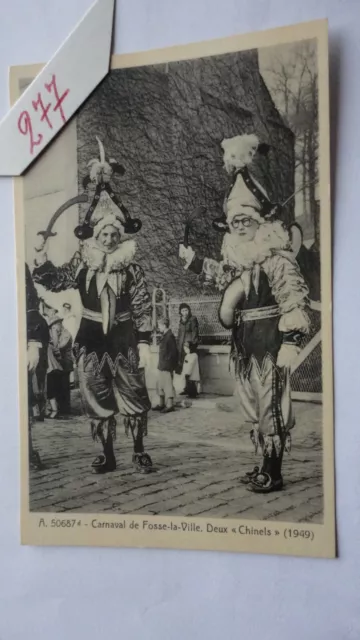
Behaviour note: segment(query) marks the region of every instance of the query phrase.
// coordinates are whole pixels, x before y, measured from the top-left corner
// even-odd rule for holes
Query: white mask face
[[[120,242],[120,235],[119,230],[115,227],[111,225],[108,225],[102,229],[97,237],[97,241],[102,250],[108,253],[110,253],[116,249]]]

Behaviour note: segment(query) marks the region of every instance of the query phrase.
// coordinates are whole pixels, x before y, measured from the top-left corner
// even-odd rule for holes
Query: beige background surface
[[[335,362],[337,499],[339,558],[335,561],[256,555],[137,549],[51,548],[23,547],[19,543],[19,457],[16,301],[12,180],[0,180],[2,219],[0,239],[1,289],[1,360],[2,364],[1,401],[2,461],[0,467],[1,498],[0,503],[0,637],[22,640],[32,634],[39,640],[74,638],[93,640],[99,636],[182,640],[240,637],[273,640],[358,640],[360,633],[359,595],[360,579],[359,515],[360,501],[358,402],[359,322],[360,300],[353,276],[360,271],[358,196],[358,174],[360,77],[355,68],[359,47],[360,12],[358,0],[304,0],[295,3],[288,0],[197,0],[123,0],[117,3],[114,51],[128,52],[214,38],[328,16],[330,29],[333,192],[334,204],[334,326]],[[92,0],[62,0],[22,2],[0,0],[2,18],[0,22],[0,117],[8,111],[8,65],[48,60],[90,4]]]

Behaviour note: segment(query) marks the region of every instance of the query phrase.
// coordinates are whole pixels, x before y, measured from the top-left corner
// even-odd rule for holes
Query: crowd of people
[[[193,399],[198,396],[200,387],[200,377],[199,362],[197,352],[199,341],[199,327],[197,317],[192,315],[190,306],[183,302],[179,308],[180,319],[177,340],[172,332],[169,319],[161,318],[158,322],[158,330],[160,334],[157,388],[159,403],[153,408],[166,414],[175,410],[174,401],[176,393],[174,386],[174,374],[180,375],[183,385],[183,390],[179,393]]]
[[[71,311],[71,307],[68,303],[64,304],[64,312],[61,316],[58,310],[50,306],[38,296],[34,286],[33,293],[33,299],[35,300],[38,313],[46,324],[47,344],[44,353],[41,375],[37,372],[33,372],[31,377],[32,395],[35,400],[32,409],[34,414],[40,422],[47,418],[57,419],[58,418],[65,419],[71,416],[71,396],[70,391],[74,384],[74,369],[73,338],[67,326],[66,315]]]
[[[32,378],[33,395],[37,400],[33,407],[34,414],[40,421],[45,418],[64,419],[71,415],[71,390],[75,385],[74,381],[75,359],[73,352],[74,318],[70,304],[64,302],[61,316],[57,310],[39,298],[38,303],[39,312],[46,322],[48,330],[48,342],[46,356],[46,374],[42,376],[42,382],[38,381],[38,376],[34,372]],[[156,390],[158,395],[158,404],[152,409],[166,413],[174,411],[176,394],[174,386],[174,375],[179,375],[184,389],[179,394],[193,399],[199,395],[200,385],[200,372],[197,352],[199,341],[199,327],[197,318],[192,313],[189,305],[183,302],[179,308],[180,321],[177,338],[171,331],[169,318],[160,318],[157,324],[157,331],[160,336],[158,366]]]

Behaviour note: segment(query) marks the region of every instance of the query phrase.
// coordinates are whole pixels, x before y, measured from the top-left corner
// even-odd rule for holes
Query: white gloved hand
[[[150,360],[151,354],[149,345],[145,343],[139,343],[138,345],[139,361],[139,368],[144,368],[146,369],[150,364]]]
[[[34,260],[35,266],[40,266],[44,264],[48,259],[46,251],[37,251]]]
[[[40,235],[36,238],[34,247],[35,251],[35,257],[34,262],[36,266],[40,266],[46,262],[47,260],[47,255],[46,251],[47,247],[47,241],[44,241],[44,239],[42,235]]]
[[[295,345],[283,344],[280,349],[278,354],[277,361],[277,366],[280,368],[286,368],[290,369],[295,362],[300,351],[300,348]]]
[[[182,244],[180,244],[179,249],[179,257],[185,262],[184,267],[186,269],[188,268],[192,261],[195,256],[195,253],[191,246],[186,247]]]
[[[27,352],[28,368],[29,372],[33,372],[36,368],[39,362],[39,358],[40,352],[39,346],[35,343],[33,342],[29,342],[28,345]]]

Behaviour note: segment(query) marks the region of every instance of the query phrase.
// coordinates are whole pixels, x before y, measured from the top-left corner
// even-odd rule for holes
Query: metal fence
[[[291,382],[293,392],[298,392],[304,394],[311,394],[316,395],[322,393],[322,356],[321,333],[321,305],[312,301],[309,313],[311,322],[309,335],[304,337],[301,346],[301,351],[295,364],[292,371]]]
[[[179,305],[184,302],[190,306],[192,314],[197,318],[199,325],[199,329],[200,343],[205,344],[223,344],[230,343],[231,337],[231,331],[224,329],[219,320],[218,313],[221,298],[217,296],[212,297],[191,297],[184,299],[171,298],[167,305],[168,315],[173,332],[177,332],[179,325]]]
[[[154,328],[156,324],[156,319],[161,315],[168,315],[172,330],[176,335],[179,325],[179,305],[186,302],[191,308],[193,314],[197,317],[199,324],[200,343],[205,345],[230,344],[231,338],[231,331],[224,329],[221,324],[218,317],[218,311],[221,298],[217,296],[207,297],[170,298],[168,301],[164,292],[158,289],[153,294],[153,314]],[[310,400],[321,399],[322,389],[322,360],[321,337],[321,304],[316,302],[311,302],[309,312],[311,323],[309,335],[304,337],[301,344],[301,351],[293,368],[291,380],[293,394],[297,397]]]

